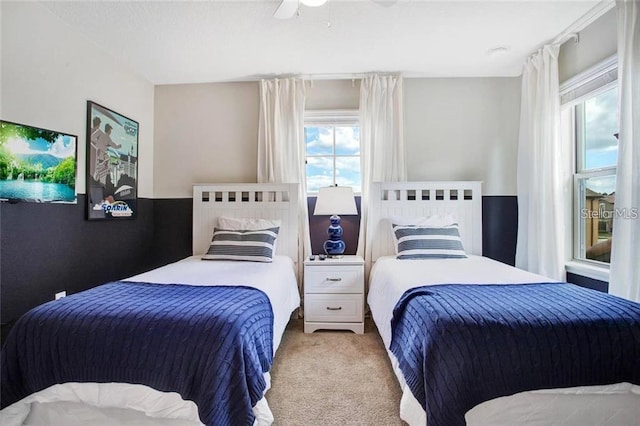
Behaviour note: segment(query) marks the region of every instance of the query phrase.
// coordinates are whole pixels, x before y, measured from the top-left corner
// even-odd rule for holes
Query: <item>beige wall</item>
[[[408,177],[410,181],[429,180],[483,180],[483,194],[488,195],[516,195],[516,171],[520,102],[520,77],[511,78],[459,78],[405,79],[405,135],[408,165]]]
[[[155,157],[154,198],[179,198],[192,196],[192,183],[208,183],[257,182],[257,148],[259,101],[259,86],[257,82],[217,83],[155,86]]]
[[[317,80],[312,83],[307,83],[306,92],[305,109],[310,110],[339,109],[359,109],[360,85],[360,79],[353,80]]]
[[[159,198],[174,198],[191,197],[193,182],[255,182],[257,178],[257,148],[259,105],[259,86],[257,82],[217,83],[157,86],[155,92],[155,156],[154,197]],[[306,84],[306,109],[357,109],[359,102],[359,82],[352,84],[351,80],[319,80]]]
[[[514,195],[519,114],[520,78],[465,78],[461,79],[405,79],[405,131],[409,180],[483,180],[485,195]],[[196,182],[255,182],[256,178],[259,90],[257,82],[157,86],[155,94],[155,150],[154,197],[159,198],[179,198],[191,196],[191,183]],[[306,109],[357,109],[359,104],[359,83],[348,80],[319,80],[307,85]]]
[[[132,71],[127,65],[120,63],[98,49],[63,23],[44,6],[38,2],[3,2],[1,17],[1,53],[0,109],[3,119],[78,135],[76,184],[78,193],[85,193],[86,123],[86,101],[91,100],[139,122],[139,145],[138,196],[143,197],[153,197],[153,149],[154,145],[153,118],[154,93],[152,84]]]
[[[610,10],[596,20],[591,24],[579,32],[579,42],[576,44],[573,39],[567,41],[561,47],[559,57],[559,73],[560,83],[591,67],[605,59],[617,53],[617,30],[616,13],[615,8]]]

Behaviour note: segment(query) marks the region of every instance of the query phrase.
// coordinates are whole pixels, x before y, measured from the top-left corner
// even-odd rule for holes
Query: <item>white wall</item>
[[[560,83],[591,67],[605,59],[617,53],[617,27],[616,12],[615,8],[609,11],[579,32],[579,41],[577,44],[572,40],[565,42],[561,47],[559,55],[559,73]]]
[[[139,122],[139,164],[138,197],[153,197],[153,115],[154,93],[152,84],[136,74],[127,66],[113,59],[61,21],[39,2],[2,2],[1,25],[1,55],[0,109],[3,119],[78,135],[77,161],[78,166],[76,183],[78,193],[86,193],[85,177],[86,101],[91,100]]]
[[[511,78],[437,78],[405,79],[405,135],[408,165],[408,177],[410,181],[427,180],[483,180],[483,194],[488,195],[516,195],[516,171],[520,105],[520,77]]]
[[[4,25],[2,25],[2,20],[3,2],[0,1],[0,118],[3,117],[3,111],[2,104],[3,106],[2,97],[2,83],[3,65],[2,67],[3,59],[3,32]]]

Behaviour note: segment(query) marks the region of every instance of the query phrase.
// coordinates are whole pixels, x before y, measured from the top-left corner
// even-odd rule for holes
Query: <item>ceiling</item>
[[[281,75],[302,75],[312,78],[342,78],[369,72],[401,72],[407,77],[451,77],[518,76],[527,56],[545,43],[549,42],[602,2],[598,1],[562,0],[441,1],[427,0],[330,0],[324,6],[312,8],[300,4],[299,15],[282,21],[272,16],[280,1],[139,1],[42,1],[43,5],[76,31],[82,34],[117,60],[127,63],[133,70],[154,84],[172,84],[253,80]],[[496,48],[507,51],[491,53]]]

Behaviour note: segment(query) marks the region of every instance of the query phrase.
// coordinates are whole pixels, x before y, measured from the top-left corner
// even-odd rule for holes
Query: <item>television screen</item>
[[[56,131],[0,120],[0,200],[16,201],[76,203],[76,178],[77,136]]]

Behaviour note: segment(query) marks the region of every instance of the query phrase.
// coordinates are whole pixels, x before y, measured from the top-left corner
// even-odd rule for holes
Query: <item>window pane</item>
[[[359,126],[344,126],[344,127],[335,127],[336,137],[336,155],[359,155],[360,149]]]
[[[306,151],[307,155],[333,155],[333,127],[329,126],[328,127],[320,126],[305,126],[305,135]]]
[[[344,122],[337,121],[336,123],[330,122],[315,124],[311,122],[305,125],[306,162],[307,188],[308,193],[316,193],[320,187],[337,184],[343,186],[351,186],[357,192],[361,192],[360,159],[360,128],[354,121]]]
[[[579,179],[580,203],[580,234],[579,252],[577,258],[594,260],[609,263],[610,261],[612,228],[615,212],[614,208],[616,175],[604,176]]]
[[[307,192],[318,192],[319,188],[329,186],[333,184],[333,162],[332,157],[308,157],[306,166],[307,186]]]
[[[617,164],[618,143],[616,135],[619,128],[618,117],[617,88],[615,87],[584,102],[584,170],[614,166]]]
[[[340,186],[351,186],[355,192],[360,193],[361,191],[360,159],[359,157],[336,157],[336,183]]]

